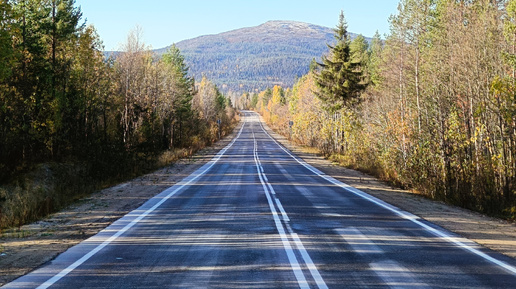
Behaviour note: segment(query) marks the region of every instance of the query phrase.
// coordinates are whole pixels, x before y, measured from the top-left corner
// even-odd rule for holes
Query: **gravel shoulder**
[[[183,179],[211,159],[217,152],[228,144],[240,129],[239,125],[233,133],[211,147],[202,150],[191,158],[181,160],[172,165],[132,180],[98,192],[78,202],[62,211],[35,223],[23,226],[18,231],[4,232],[0,239],[0,286],[5,284],[41,266],[69,248],[94,235],[116,220],[138,207],[150,198]],[[516,225],[505,221],[484,216],[480,214],[427,199],[407,191],[394,188],[370,176],[360,172],[335,165],[321,157],[307,152],[301,147],[295,146],[283,137],[269,130],[270,134],[297,155],[313,166],[339,180],[387,202],[485,246],[516,259]]]

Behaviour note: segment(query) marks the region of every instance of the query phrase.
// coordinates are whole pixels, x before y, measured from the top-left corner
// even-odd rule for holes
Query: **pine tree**
[[[365,65],[368,61],[369,56],[368,53],[369,44],[363,35],[358,35],[350,44],[350,51],[353,62],[360,62],[361,65]]]
[[[370,83],[373,85],[378,85],[381,81],[380,69],[381,65],[381,56],[383,48],[383,44],[378,30],[373,37],[369,49],[369,60],[368,64],[367,69],[370,79]]]
[[[17,138],[17,144],[11,148],[17,152],[11,152],[12,155],[17,155],[24,160],[34,155],[47,155],[48,140],[47,136],[53,128],[51,120],[52,109],[47,96],[51,75],[48,58],[49,51],[46,41],[48,37],[48,20],[50,13],[46,2],[31,0],[17,0],[9,2],[12,9],[13,20],[10,24],[10,31],[15,58],[11,70],[12,74],[8,82],[11,87],[16,88],[9,97],[9,105],[13,108],[11,116],[12,122],[18,125],[11,127]]]
[[[253,93],[252,98],[251,96],[250,108],[255,109],[257,108],[259,97],[258,99],[258,95],[257,93]]]
[[[268,87],[264,92],[264,94],[262,100],[263,107],[266,107],[269,101],[272,97],[272,90]]]
[[[369,85],[370,80],[370,76],[367,70],[367,66],[370,57],[368,49],[369,49],[369,44],[363,35],[358,35],[352,42],[351,40],[350,47],[351,59],[353,63],[358,63],[356,70],[358,71],[362,71],[361,83],[365,86]]]
[[[70,80],[74,59],[71,54],[77,49],[77,44],[80,32],[83,28],[79,23],[82,16],[80,9],[74,7],[75,0],[52,0],[49,6],[51,12],[49,21],[49,36],[51,72],[51,80],[49,90],[51,90],[47,93],[48,101],[54,107],[53,112],[52,121],[55,127],[54,132],[50,137],[49,143],[54,154],[63,150],[63,147],[70,147],[72,140],[76,133],[77,125],[77,111],[82,108],[76,106],[81,102],[77,98],[78,94],[70,92],[73,84]]]
[[[329,56],[323,56],[322,63],[318,63],[320,67],[320,71],[316,76],[316,82],[319,89],[315,94],[323,101],[328,111],[335,111],[345,107],[350,107],[357,103],[361,93],[365,89],[365,85],[362,81],[363,77],[363,73],[360,67],[360,61],[353,60],[351,55],[350,42],[347,31],[347,24],[343,12],[341,11],[339,23],[334,31],[334,38],[337,40],[335,46],[328,45],[330,52]]]
[[[171,144],[181,145],[185,142],[186,136],[186,122],[192,118],[192,98],[195,93],[194,78],[189,76],[188,75],[188,67],[185,62],[184,57],[176,46],[172,44],[172,46],[165,55],[163,55],[162,60],[168,68],[171,74],[175,87],[175,96],[173,100],[173,104],[175,112],[173,121],[172,122],[173,128]],[[177,134],[173,132],[177,130]]]

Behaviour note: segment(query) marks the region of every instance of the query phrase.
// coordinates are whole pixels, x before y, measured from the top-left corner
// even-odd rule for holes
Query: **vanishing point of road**
[[[307,164],[278,143],[268,134],[255,112],[244,112],[245,116],[237,136],[208,163],[179,183],[164,191],[95,236],[70,249],[39,269],[8,284],[4,288],[240,288],[516,288],[516,260],[486,249],[472,242],[333,179]]]

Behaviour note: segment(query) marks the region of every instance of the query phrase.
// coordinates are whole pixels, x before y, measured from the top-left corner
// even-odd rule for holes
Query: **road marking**
[[[314,279],[319,288],[328,288],[326,284],[308,253],[305,248],[297,234],[298,233],[291,233],[291,237],[292,236],[297,247],[298,247],[303,259],[304,259],[306,264]]]
[[[276,194],[273,188],[269,182],[265,182],[266,178],[259,157],[257,147],[257,143],[254,132],[252,131],[254,143],[254,158],[259,178],[263,188],[279,234],[281,239],[292,269],[300,287],[301,288],[310,288],[302,269],[298,261],[289,239],[281,222],[273,202],[273,198],[283,218],[285,226],[294,242],[313,278],[318,288],[326,289],[328,288],[325,282],[316,267],[297,234],[294,232],[288,223],[290,220],[281,203],[274,195]]]
[[[405,268],[398,263],[391,260],[375,262],[369,264],[370,268],[384,281],[387,286],[392,289],[419,288],[430,288],[427,284],[419,282],[419,281],[413,278],[413,276],[408,269]]]
[[[330,176],[327,175],[305,162],[300,160],[289,152],[289,151],[276,141],[265,129],[260,120],[259,122],[261,127],[265,134],[285,152],[297,162],[315,174],[331,183],[340,187],[347,191],[356,195],[392,212],[401,217],[414,223],[434,235],[442,239],[474,254],[506,270],[516,276],[516,267],[512,266],[507,263],[490,256],[475,248],[471,245],[466,244],[465,242],[470,243],[471,241],[464,238],[460,238],[454,237],[443,231],[432,227],[422,222],[420,218],[410,213],[406,212],[379,199],[369,195],[357,189],[339,181]]]
[[[281,239],[292,269],[300,288],[310,288],[304,275],[301,267],[296,257],[293,249],[278,216],[278,214],[272,201],[271,195],[269,194],[269,190],[262,176],[261,169],[261,165],[259,162],[257,154],[257,144],[253,130],[253,136],[254,144],[253,155],[259,178],[265,193],[269,206],[272,213],[275,224]]]
[[[427,284],[420,281],[408,270],[395,261],[389,259],[370,263],[369,266],[379,278],[380,277],[385,283],[385,284],[391,288],[430,288]],[[354,227],[335,229],[336,232],[352,247],[353,251],[362,255],[367,255],[372,254],[381,255],[385,252],[380,248],[370,239],[361,232],[361,231]],[[374,259],[379,259],[382,257],[379,256]]]
[[[370,254],[374,253],[381,254],[385,252],[381,249],[372,241],[364,235],[357,229],[354,227],[345,228],[335,229],[335,230],[352,248],[356,252],[360,254]]]
[[[314,195],[308,188],[300,186],[296,186],[296,188],[299,192],[307,197],[313,197]],[[329,206],[325,205],[326,204],[321,204],[320,207],[323,207],[325,209],[329,209]]]
[[[294,177],[291,175],[283,168],[278,164],[275,164],[283,175],[289,180],[292,181],[294,180]]]
[[[286,222],[290,222],[290,220],[283,207],[280,201],[278,200],[280,199],[275,198],[275,201],[282,215],[284,221]]]
[[[183,184],[179,183],[177,188],[164,197],[157,203],[149,209],[140,215],[109,238],[63,270],[36,288],[38,289],[45,289],[51,286],[74,270],[112,242],[158,208],[166,201],[176,194],[178,191],[191,184],[208,171],[215,165],[226,152],[236,141],[240,136],[246,123],[245,120],[237,136],[210,161],[211,163],[206,169]]]

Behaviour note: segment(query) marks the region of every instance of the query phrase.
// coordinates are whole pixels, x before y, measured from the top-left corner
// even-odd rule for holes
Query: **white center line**
[[[270,183],[264,181],[265,174],[258,155],[257,148],[257,143],[255,135],[253,130],[254,150],[254,158],[258,173],[258,175],[264,189],[276,226],[281,238],[290,263],[299,285],[302,288],[310,288],[307,282],[300,265],[296,257],[284,228],[278,216],[276,209],[272,200],[273,198],[279,209],[285,222],[284,224],[299,252],[303,260],[310,272],[318,288],[324,289],[328,288],[326,284],[308,253],[299,237],[292,229],[288,223],[290,220],[279,200],[270,194],[276,194]]]
[[[259,178],[266,195],[270,209],[272,213],[275,224],[281,239],[292,269],[300,287],[301,288],[310,288],[302,271],[302,269],[296,257],[293,249],[289,241],[284,229],[278,216],[278,214],[272,201],[271,195],[269,194],[269,190],[262,176],[261,169],[261,165],[259,162],[257,154],[257,144],[255,136],[253,131],[254,148],[253,151],[255,164],[257,168]]]

